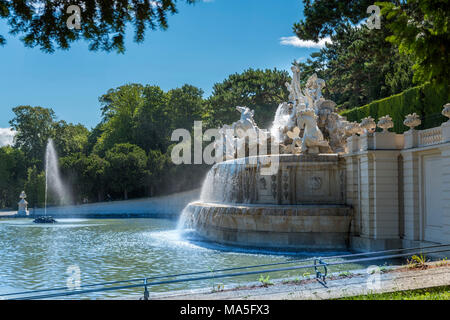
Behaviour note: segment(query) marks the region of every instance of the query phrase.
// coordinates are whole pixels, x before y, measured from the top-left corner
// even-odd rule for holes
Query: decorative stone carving
[[[319,129],[317,125],[317,117],[314,110],[310,108],[299,111],[299,120],[298,118],[299,127],[304,127],[304,131],[301,144],[301,153],[310,153],[314,154],[323,153],[328,153],[332,152],[330,147],[328,141],[324,140],[323,134]]]
[[[391,117],[388,115],[385,116],[380,118],[377,125],[379,128],[383,129],[383,133],[385,133],[389,132],[389,129],[394,127],[394,124]]]
[[[285,172],[282,177],[282,181],[283,193],[284,199],[287,200],[289,196],[289,176],[287,172]]]
[[[358,133],[360,132],[360,128],[359,123],[355,122],[348,122],[345,129],[346,130],[348,135],[353,136]]]
[[[249,131],[253,131],[256,133],[258,129],[258,128],[253,118],[254,114],[254,110],[250,110],[249,108],[245,107],[237,106],[236,108],[241,114],[240,120],[234,123],[233,122],[232,128],[234,132],[237,137],[242,138],[249,134]]]
[[[235,159],[236,139],[233,134],[234,130],[228,125],[224,125],[223,127],[219,129],[219,133],[221,137],[221,140],[220,140],[215,143],[215,147],[221,147],[223,151],[223,158],[225,161],[228,160]]]
[[[277,177],[276,175],[272,175],[271,178],[271,189],[273,198],[276,199],[277,195]]]
[[[373,131],[373,119],[366,118],[367,126],[360,127],[356,122],[352,123],[335,112],[336,103],[330,100],[323,99],[322,90],[325,86],[325,81],[317,77],[314,73],[308,80],[303,91],[300,85],[300,69],[296,66],[292,66],[292,81],[285,84],[289,92],[289,102],[284,102],[279,105],[274,118],[273,125],[265,138],[259,137],[264,130],[259,129],[254,120],[254,111],[246,107],[237,106],[236,109],[241,113],[240,120],[230,126],[224,126],[221,132],[223,139],[218,142],[223,144],[225,159],[231,159],[249,154],[256,155],[258,150],[266,150],[264,143],[276,144],[280,146],[280,153],[284,154],[319,153],[342,153],[347,152],[347,138],[356,134],[363,134],[362,130]]]
[[[311,177],[308,182],[308,185],[311,190],[319,190],[321,188],[322,184],[322,179],[319,177]]]
[[[322,90],[325,86],[325,81],[322,79],[318,78],[317,74],[315,72],[307,81],[305,90],[304,91],[304,95],[306,96],[307,104],[307,108],[310,108],[315,110],[316,114],[318,113],[319,107],[318,105],[320,100],[323,100],[322,95]]]
[[[301,144],[302,140],[300,137],[300,130],[298,127],[294,127],[295,128],[291,131],[287,131],[287,135],[292,141],[292,143],[287,146],[286,145],[286,149],[287,153],[294,154],[300,154],[301,150]]]
[[[360,124],[360,126],[365,132],[370,134],[374,132],[376,128],[376,123],[373,118],[369,116],[370,117],[363,118]]]
[[[419,116],[415,113],[411,114],[408,114],[405,118],[404,122],[403,123],[404,125],[410,128],[410,130],[414,130],[414,127],[416,127],[420,125],[421,124],[421,120]]]
[[[266,190],[267,188],[267,182],[265,178],[263,177],[261,177],[260,180],[261,190]]]
[[[296,66],[292,66],[291,69],[293,74],[292,76],[292,80],[290,84],[288,83],[285,84],[290,94],[289,95],[289,100],[294,104],[292,105],[296,108],[301,104],[305,103],[305,97],[302,93],[300,82],[300,69]]]
[[[443,106],[442,115],[443,115],[448,118],[450,119],[450,103],[448,103]]]

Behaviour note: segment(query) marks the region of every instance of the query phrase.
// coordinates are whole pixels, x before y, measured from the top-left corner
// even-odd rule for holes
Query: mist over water
[[[51,199],[56,204],[64,205],[72,203],[72,198],[71,193],[68,187],[64,184],[60,174],[59,161],[57,153],[52,139],[49,139],[47,144],[45,158],[45,169],[46,177],[45,190],[46,194],[45,197],[46,207],[48,199]]]

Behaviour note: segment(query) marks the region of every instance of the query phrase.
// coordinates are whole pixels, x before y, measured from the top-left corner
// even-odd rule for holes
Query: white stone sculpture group
[[[292,81],[284,83],[289,92],[289,101],[281,103],[277,109],[271,130],[269,131],[258,128],[254,118],[254,111],[246,107],[235,107],[241,114],[240,120],[232,124],[223,126],[220,130],[222,138],[221,144],[224,150],[224,160],[244,157],[248,154],[256,155],[259,147],[268,142],[279,144],[279,153],[286,154],[347,153],[347,138],[356,135],[373,135],[377,126],[387,133],[394,125],[392,118],[388,115],[379,118],[378,124],[372,117],[363,118],[361,122],[350,122],[344,117],[335,112],[336,103],[323,97],[322,90],[325,86],[325,81],[317,77],[314,73],[307,81],[304,89],[301,88],[300,79],[300,69],[296,66],[292,66]],[[421,123],[419,116],[415,113],[406,116],[404,124],[412,129]],[[450,116],[450,104],[446,104],[442,113],[448,117]]]
[[[280,144],[280,153],[297,154],[305,153],[316,154],[320,153],[345,152],[345,144],[346,138],[354,133],[349,126],[349,122],[343,117],[333,111],[336,105],[333,101],[324,99],[322,95],[322,90],[325,86],[325,81],[319,78],[314,73],[308,80],[303,91],[300,82],[300,69],[296,66],[292,66],[292,81],[285,84],[289,92],[289,102],[284,102],[280,104],[277,110],[271,131],[259,129],[254,119],[254,111],[246,107],[235,107],[241,114],[240,120],[232,124],[223,126],[220,130],[222,137],[220,143],[224,149],[224,160],[245,156],[246,141],[248,151],[256,151],[259,146],[268,141]]]

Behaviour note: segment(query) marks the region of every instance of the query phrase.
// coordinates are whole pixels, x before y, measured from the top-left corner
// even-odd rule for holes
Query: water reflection
[[[249,265],[279,262],[317,255],[319,253],[282,253],[234,248],[207,243],[197,238],[194,232],[180,233],[176,228],[176,222],[162,219],[59,219],[57,224],[41,225],[33,224],[30,219],[10,219],[0,221],[0,292],[3,293],[65,286],[68,274],[66,273],[68,266],[77,265],[81,271],[81,285],[86,284],[171,274],[210,270]],[[205,281],[163,285],[151,288],[152,292],[214,286],[214,279]],[[131,294],[142,293],[140,289],[128,289],[86,295],[81,298],[109,298],[124,297]],[[215,280],[216,282],[237,283],[257,280],[258,276],[254,275],[227,280]],[[271,274],[272,279],[286,274]],[[299,271],[288,274],[298,275]]]

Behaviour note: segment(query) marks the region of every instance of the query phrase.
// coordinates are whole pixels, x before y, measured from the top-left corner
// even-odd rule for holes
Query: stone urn
[[[419,116],[415,113],[412,114],[408,114],[405,118],[404,122],[403,123],[404,125],[410,128],[410,130],[415,130],[413,129],[421,124],[421,120]]]
[[[443,115],[448,118],[450,118],[450,103],[448,103],[443,106],[442,115]],[[447,122],[449,122],[448,120]]]
[[[349,122],[346,127],[345,129],[348,135],[354,136],[355,134],[360,133],[361,127],[360,129],[359,123],[355,122]]]
[[[20,215],[24,216],[29,214],[27,208],[28,202],[24,199],[27,197],[25,192],[23,191],[22,191],[19,197],[22,199],[18,202],[18,210],[17,214]]]
[[[377,124],[378,127],[382,129],[383,129],[383,133],[388,133],[390,128],[394,128],[394,124],[391,117],[388,115],[385,116],[380,118]]]
[[[369,116],[370,117],[363,118],[360,124],[360,126],[365,132],[369,133],[369,134],[374,132],[376,128],[376,124],[373,118]]]

